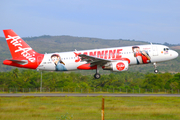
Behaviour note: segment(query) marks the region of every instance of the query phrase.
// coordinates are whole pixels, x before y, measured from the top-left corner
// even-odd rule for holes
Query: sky
[[[180,44],[180,0],[0,0],[0,36],[4,38],[3,29],[12,29],[21,37],[32,37],[46,35],[57,36],[63,35],[67,35],[81,37],[86,37],[108,39],[127,39],[132,40],[143,41],[162,44],[166,42],[172,44]]]

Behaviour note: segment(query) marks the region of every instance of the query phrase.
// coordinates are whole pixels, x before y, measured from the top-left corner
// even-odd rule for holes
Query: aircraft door
[[[153,56],[158,56],[158,47],[157,46],[153,46]]]

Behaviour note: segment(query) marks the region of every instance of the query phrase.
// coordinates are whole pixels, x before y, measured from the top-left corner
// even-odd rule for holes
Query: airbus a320
[[[13,58],[4,60],[2,64],[12,66],[23,68],[42,70],[51,71],[62,71],[85,70],[96,70],[96,72],[94,76],[94,78],[98,79],[100,78],[99,69],[115,71],[117,72],[122,71],[127,71],[129,67],[129,66],[133,65],[146,64],[152,63],[153,64],[155,68],[154,72],[158,74],[157,63],[159,62],[168,61],[174,59],[178,57],[178,53],[176,51],[169,49],[169,47],[162,45],[151,44],[147,45],[140,45],[120,47],[108,48],[97,49],[77,51],[77,50],[69,52],[50,53],[46,54],[42,54],[38,53],[31,48],[27,43],[12,30],[8,29],[9,30],[3,30],[6,40],[12,56],[12,57]]]

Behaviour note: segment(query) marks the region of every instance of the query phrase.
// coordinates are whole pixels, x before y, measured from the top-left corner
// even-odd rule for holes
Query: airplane
[[[50,71],[62,71],[85,70],[96,70],[96,72],[94,76],[95,79],[99,79],[100,75],[99,70],[101,69],[105,70],[109,70],[117,72],[122,71],[127,71],[129,67],[129,66],[134,65],[146,64],[153,63],[154,67],[154,72],[157,73],[159,72],[157,68],[157,63],[160,62],[168,61],[174,59],[178,57],[178,53],[176,51],[169,49],[169,47],[162,45],[153,44],[145,45],[139,45],[120,47],[107,48],[87,50],[77,51],[77,50],[69,52],[49,53],[42,54],[38,53],[31,48],[28,44],[11,29],[6,29],[8,30],[3,30],[6,40],[12,56],[12,57],[13,58],[4,60],[3,63],[5,65],[14,66],[16,67],[32,69]]]

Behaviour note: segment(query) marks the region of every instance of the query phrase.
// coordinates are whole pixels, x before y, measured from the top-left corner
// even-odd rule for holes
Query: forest
[[[153,65],[151,64],[146,65],[130,66],[128,71],[124,72],[120,72],[100,71],[102,75],[100,79],[96,80],[93,77],[95,71],[86,71],[64,72],[51,72],[42,71],[42,84],[43,88],[55,89],[56,88],[61,88],[74,90],[74,88],[89,89],[134,89],[140,89],[138,88],[145,89],[180,89],[180,57],[167,62],[158,63],[158,68],[161,73],[155,74],[153,73],[154,69]],[[33,37],[29,37],[23,38],[34,50],[40,53],[51,52],[55,52],[74,51],[74,49],[80,50],[87,49],[92,49],[114,47],[127,46],[131,45],[135,45],[150,44],[146,42],[131,40],[124,40],[120,39],[116,40],[111,40],[95,38],[77,37],[67,36],[53,36],[43,35],[45,36]],[[0,91],[2,90],[1,88],[40,88],[41,75],[40,71],[21,69],[0,64]],[[11,55],[5,39],[4,37],[0,37],[0,60],[1,64],[5,59],[10,59]],[[173,45],[166,43],[163,44],[168,46],[172,49],[174,49],[180,54],[180,45]]]
[[[94,80],[93,75],[89,74],[90,75],[84,75],[80,73],[70,72],[44,72],[43,70],[42,75],[42,83],[43,88],[48,88],[52,89],[59,88],[64,88],[64,89],[68,88],[72,89],[76,88],[89,89],[95,88],[97,89],[101,88],[105,89],[109,89],[113,88],[117,89],[121,88],[122,89],[128,88],[126,89],[140,89],[138,88],[147,89],[173,89],[175,90],[180,89],[180,73],[173,74],[171,73],[157,73],[159,74],[151,73],[144,73],[127,71],[125,72],[113,72],[109,74],[103,74],[100,79],[95,79]],[[41,71],[29,70],[24,70],[26,69],[20,70],[16,68],[8,72],[0,72],[0,88],[40,88],[41,75]]]

